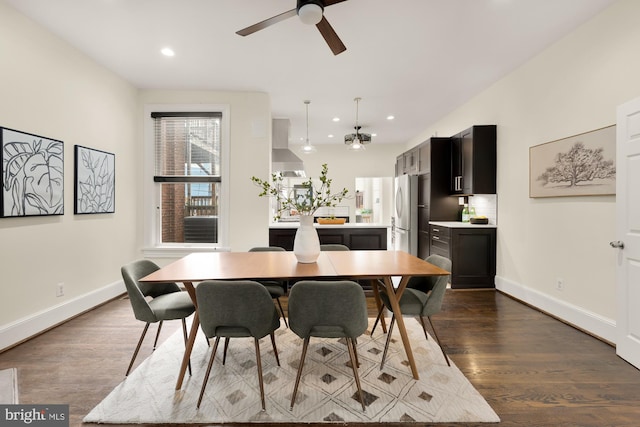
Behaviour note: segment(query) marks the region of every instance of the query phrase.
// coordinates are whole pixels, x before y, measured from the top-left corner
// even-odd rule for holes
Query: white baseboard
[[[0,327],[0,351],[10,347],[44,331],[79,314],[118,296],[126,292],[124,281],[120,280],[89,293],[64,302],[60,304],[37,313],[33,314]]]
[[[549,295],[536,290],[514,282],[497,275],[495,279],[496,288],[502,292],[533,306],[578,328],[611,343],[616,343],[616,321],[586,310],[584,308],[556,299]]]

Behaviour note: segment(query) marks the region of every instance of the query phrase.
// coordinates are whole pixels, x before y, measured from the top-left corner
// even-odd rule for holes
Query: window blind
[[[154,112],[150,114],[154,121],[155,147],[155,165],[154,182],[178,182],[189,183],[220,182],[221,178],[220,166],[221,142],[220,128],[222,116],[221,112]]]

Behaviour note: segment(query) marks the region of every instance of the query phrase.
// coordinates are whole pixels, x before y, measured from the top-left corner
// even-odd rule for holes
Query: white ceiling
[[[294,17],[246,37],[236,36],[235,31],[295,7],[295,0],[4,0],[139,88],[264,91],[271,96],[273,118],[291,118],[291,144],[300,143],[306,132],[304,100],[309,100],[310,134],[311,144],[342,143],[344,134],[352,132],[355,124],[355,97],[360,97],[359,120],[363,132],[376,133],[372,146],[377,143],[405,143],[436,121],[565,35],[610,4],[612,0],[350,0],[327,7],[325,15],[346,46],[348,51],[334,56],[315,27],[304,24]],[[160,48],[171,46],[177,54],[172,58],[161,56]],[[342,119],[337,124],[331,120],[335,115]],[[392,121],[385,120],[391,113],[397,118]]]

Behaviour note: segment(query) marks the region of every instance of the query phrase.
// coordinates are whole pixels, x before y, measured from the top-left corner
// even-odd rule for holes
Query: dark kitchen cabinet
[[[451,137],[451,194],[496,194],[496,125],[479,125],[470,128]]]
[[[451,174],[450,163],[451,147],[449,138],[434,137],[419,145],[421,162],[420,169],[427,172],[418,175],[418,257],[425,259],[430,253],[430,234],[429,221],[453,221],[457,219],[459,207],[457,198],[449,194],[449,182]],[[428,165],[424,163],[428,161]]]
[[[353,250],[387,250],[387,227],[366,227],[359,228],[344,226],[332,226],[330,227],[318,227],[317,230],[319,238],[321,244],[342,244],[347,246]],[[297,225],[290,228],[285,228],[275,227],[269,229],[269,245],[282,247],[287,250],[293,250],[293,245],[295,236],[297,229]]]
[[[396,164],[396,176],[407,174],[412,175],[418,174],[419,170],[420,151],[418,146],[397,157]]]
[[[430,229],[431,233],[430,248],[430,253],[440,255],[451,259],[452,264],[451,287],[455,289],[470,288],[495,288],[496,260],[496,228],[479,226],[475,227],[449,227],[431,224]]]

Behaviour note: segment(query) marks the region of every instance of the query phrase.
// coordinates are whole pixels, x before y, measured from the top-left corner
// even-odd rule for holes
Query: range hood
[[[290,150],[288,146],[290,123],[290,119],[272,119],[272,172],[279,172],[286,177],[305,177],[303,161]]]

